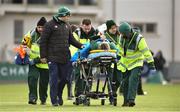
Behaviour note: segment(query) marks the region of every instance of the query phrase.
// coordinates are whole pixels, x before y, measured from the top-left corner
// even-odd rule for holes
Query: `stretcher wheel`
[[[90,106],[90,99],[85,99],[83,104],[87,106]]]
[[[105,99],[101,99],[101,105],[105,105]]]
[[[75,105],[79,105],[80,103],[79,98],[77,98],[76,97],[75,102],[72,103]]]

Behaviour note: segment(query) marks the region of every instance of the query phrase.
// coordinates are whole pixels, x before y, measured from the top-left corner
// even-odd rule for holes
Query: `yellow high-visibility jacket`
[[[74,32],[73,31],[73,35],[76,40],[83,44],[88,43],[86,42],[90,42],[90,40],[88,39],[82,39],[80,38],[80,34],[78,34]],[[75,47],[71,45],[70,45],[70,49],[71,55],[72,57],[78,50],[79,49]]]
[[[30,55],[30,60],[40,57],[40,49],[38,44],[37,43],[33,43],[31,46]],[[48,69],[48,64],[45,64],[39,63],[35,65],[36,67],[44,69]]]
[[[119,47],[120,51],[119,54],[121,57],[121,58],[118,63],[117,65],[117,69],[123,72],[126,72],[126,70],[131,70],[136,67],[142,67],[143,65],[143,61],[146,60],[148,64],[149,63],[154,63],[154,60],[152,55],[149,49],[143,36],[140,34],[136,32],[134,32],[132,38],[129,40],[125,39],[122,37],[120,37]]]

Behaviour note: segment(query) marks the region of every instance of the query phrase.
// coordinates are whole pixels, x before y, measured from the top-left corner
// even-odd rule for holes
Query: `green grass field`
[[[79,105],[81,106],[76,106],[72,104],[73,101],[66,100],[67,96],[66,95],[66,90],[65,88],[64,95],[64,105],[62,106],[55,107],[51,106],[50,101],[48,96],[48,98],[47,105],[42,105],[38,104],[40,103],[39,101],[37,105],[31,105],[27,104],[28,99],[27,94],[28,96],[28,89],[27,84],[0,84],[0,111],[3,112],[32,112],[39,112],[37,111],[46,112],[54,111],[65,112],[69,111],[76,112],[74,111],[81,112],[118,112],[127,111],[131,112],[133,111],[140,112],[145,111],[143,112],[152,111],[157,111],[155,112],[164,111],[168,112],[171,111],[176,111],[180,112],[180,84],[172,84],[161,86],[163,85],[148,84],[144,84],[143,86],[144,90],[148,92],[149,93],[145,96],[137,96],[136,101],[136,106],[134,107],[121,107],[123,100],[122,96],[118,96],[118,103],[116,107],[108,104],[108,99],[103,107],[101,104],[100,100],[91,100],[91,104],[88,108],[88,106]]]

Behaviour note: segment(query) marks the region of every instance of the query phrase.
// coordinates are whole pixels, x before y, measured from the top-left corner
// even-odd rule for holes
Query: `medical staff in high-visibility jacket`
[[[43,30],[44,25],[46,22],[46,20],[43,16],[38,22],[36,28],[28,32],[24,37],[22,41],[22,44],[27,46],[30,50],[29,54],[28,52],[29,58],[29,66],[28,79],[29,95],[29,99],[28,103],[33,105],[37,104],[38,95],[37,90],[38,92],[38,79],[39,81],[39,98],[41,102],[41,105],[45,105],[46,104],[47,94],[49,78],[49,75],[48,64],[44,63],[41,63],[40,56],[39,39],[40,41],[41,34]]]
[[[74,31],[73,34],[73,35],[75,39],[83,44],[86,44],[84,50],[80,51],[81,57],[87,56],[87,52],[89,51],[89,47],[86,46],[90,46],[90,42],[95,39],[99,38],[100,37],[96,36],[97,32],[96,31],[92,25],[91,20],[89,19],[83,19],[82,22],[81,26]],[[74,70],[75,78],[75,88],[74,93],[77,100],[78,98],[78,96],[82,94],[84,90],[85,86],[85,81],[81,78],[80,77],[80,70],[79,68],[75,68]],[[71,54],[74,57],[70,60],[72,61],[76,61],[73,59],[78,58],[78,52],[77,54],[78,49],[73,48],[75,47],[70,46]],[[92,82],[90,78],[89,80],[89,84],[92,85]],[[85,70],[88,71],[88,69]],[[84,52],[85,50],[85,54]],[[75,57],[74,55],[75,53]]]
[[[146,60],[149,66],[152,71],[155,71],[155,69],[153,57],[148,47],[144,37],[140,34],[137,32],[133,31],[131,26],[126,22],[122,22],[119,27],[119,31],[121,35],[120,38],[120,42],[119,47],[120,51],[119,55],[121,58],[118,63],[116,68],[122,72],[123,82],[122,80],[123,92],[124,102],[122,106],[131,107],[135,106],[135,101],[138,83],[139,83],[139,75],[141,75],[142,65],[143,67],[143,61]]]

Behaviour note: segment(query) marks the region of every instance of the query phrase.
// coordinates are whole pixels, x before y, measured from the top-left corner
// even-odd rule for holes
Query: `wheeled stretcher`
[[[78,85],[83,87],[82,91],[77,91],[81,94],[75,95],[76,96],[74,104],[76,105],[83,104],[89,106],[90,104],[90,99],[100,99],[101,101],[101,105],[104,105],[107,98],[111,98],[113,102],[112,102],[115,107],[117,104],[117,99],[112,90],[112,82],[110,78],[112,75],[112,70],[111,66],[117,62],[116,55],[116,50],[92,50],[86,59],[78,59],[74,64],[74,66],[79,68],[80,72],[80,74],[79,78],[85,82],[81,85]],[[93,68],[99,68],[99,72],[96,73],[96,76],[94,76],[93,72]],[[95,91],[92,91],[92,86],[95,86]],[[104,83],[102,85],[102,88],[100,88],[100,83]],[[104,80],[102,80],[102,75],[104,76]],[[95,84],[92,82],[96,82]],[[105,89],[108,88],[108,90]]]

